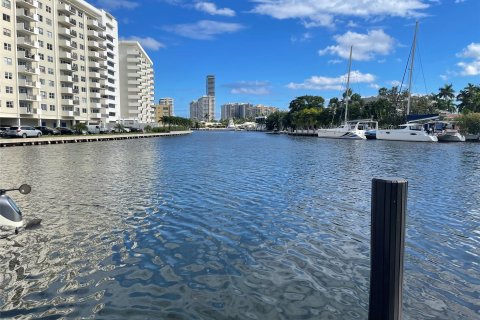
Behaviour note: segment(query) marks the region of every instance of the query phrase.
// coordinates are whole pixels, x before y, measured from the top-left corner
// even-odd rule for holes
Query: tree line
[[[289,105],[289,111],[280,111],[269,115],[266,120],[266,130],[303,129],[314,129],[322,127],[332,127],[337,126],[344,120],[346,100],[348,99],[348,119],[373,119],[379,122],[379,127],[390,127],[405,123],[407,105],[408,91],[401,91],[396,85],[390,89],[380,88],[376,97],[363,99],[358,93],[354,93],[349,88],[348,92],[344,92],[341,98],[331,98],[326,105],[324,97],[307,95],[298,97],[291,101]],[[480,113],[480,85],[469,84],[456,95],[452,84],[447,84],[437,90],[439,92],[423,96],[411,96],[410,114],[437,114],[442,112],[467,114]],[[476,119],[477,116],[470,115],[469,118]]]

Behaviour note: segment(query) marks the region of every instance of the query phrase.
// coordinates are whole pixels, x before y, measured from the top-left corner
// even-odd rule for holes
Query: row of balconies
[[[33,9],[38,9],[39,5],[38,6],[38,1],[34,0],[17,0],[16,3],[19,7]]]

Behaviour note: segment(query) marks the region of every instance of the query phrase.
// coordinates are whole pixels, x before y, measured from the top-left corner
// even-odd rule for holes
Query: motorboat
[[[434,128],[434,132],[437,136],[439,142],[464,142],[466,141],[466,137],[460,133],[456,126],[456,122],[446,121],[439,121],[435,123]]]
[[[227,130],[234,131],[236,129],[235,125],[233,121],[233,119],[230,119],[226,128]]]
[[[12,191],[18,191],[22,194],[27,194],[31,192],[31,187],[26,184],[22,184],[19,188],[9,189],[0,189],[0,227],[8,227],[15,228],[15,233],[18,233],[19,229],[24,226],[24,223],[22,213],[20,209],[12,198],[11,198],[5,193]],[[36,226],[40,224],[41,219],[33,219],[26,224],[24,228]]]
[[[434,135],[425,130],[424,125],[417,123],[407,123],[399,126],[401,127],[398,129],[376,130],[376,139],[381,140],[406,141],[425,142],[437,142],[438,140],[437,136]]]

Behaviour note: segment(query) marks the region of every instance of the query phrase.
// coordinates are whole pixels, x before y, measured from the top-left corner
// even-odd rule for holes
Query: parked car
[[[89,134],[103,134],[108,133],[108,129],[104,127],[97,125],[87,125],[87,130]]]
[[[71,129],[64,127],[58,127],[55,129],[59,131],[59,134],[64,135],[73,135],[74,133],[75,132]]]
[[[16,126],[14,127],[10,127],[6,135],[9,137],[21,137],[25,138],[30,137],[39,137],[43,136],[41,131],[29,126]]]
[[[50,127],[44,126],[36,126],[35,128],[41,131],[43,135],[56,135],[60,134],[58,130]]]
[[[128,129],[127,128],[131,131],[129,132],[143,132],[143,130],[139,128],[131,127],[127,127],[124,129]]]
[[[10,127],[0,127],[0,137],[2,137],[6,136],[6,132],[8,131]]]

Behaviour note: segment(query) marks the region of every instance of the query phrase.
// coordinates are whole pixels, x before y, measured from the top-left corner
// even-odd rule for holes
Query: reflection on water
[[[247,319],[363,319],[367,317],[369,281],[370,184],[373,177],[396,176],[409,179],[409,188],[404,298],[404,319],[472,319],[480,317],[480,271],[478,250],[480,239],[480,194],[477,189],[480,176],[480,146],[476,144],[430,144],[377,141],[339,141],[237,132],[196,132],[190,136],[167,138],[0,149],[0,174],[0,188],[27,182],[34,188],[30,195],[12,194],[26,215],[43,218],[43,227],[2,238],[0,249],[0,318],[31,317],[56,318],[60,317],[210,319],[240,318]]]

